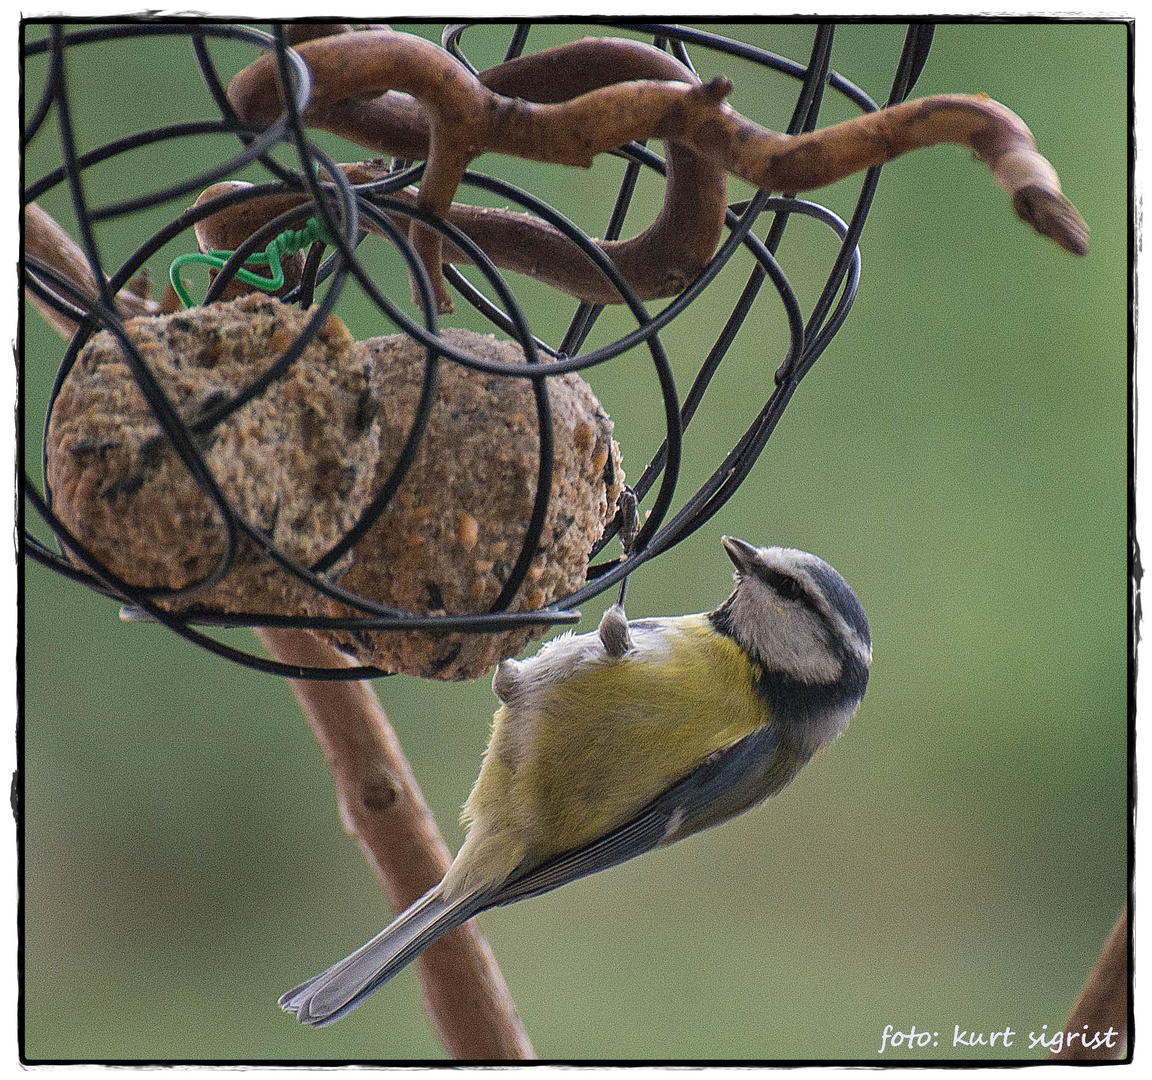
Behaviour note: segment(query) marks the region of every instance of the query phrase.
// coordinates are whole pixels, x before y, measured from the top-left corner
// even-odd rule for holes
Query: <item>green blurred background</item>
[[[1060,1028],[1127,895],[1126,451],[1127,351],[1127,29],[1120,24],[941,24],[916,93],[985,91],[1023,116],[1093,230],[1091,253],[1079,261],[1026,229],[983,168],[954,146],[919,152],[886,167],[862,245],[864,278],[852,317],[799,391],[752,476],[716,520],[633,579],[632,617],[709,609],[727,594],[730,568],[717,543],[721,533],[814,550],[836,565],[858,591],[872,622],[875,656],[869,695],[848,733],[771,805],[687,842],[481,919],[539,1055],[557,1059],[876,1059],[885,1025],[939,1032],[939,1045],[898,1060],[1029,1057],[1027,1031]],[[276,1009],[276,996],[371,936],[390,915],[356,843],[341,831],[330,776],[284,681],[223,662],[155,626],[121,624],[116,604],[28,562],[25,584],[25,1023],[29,1059],[428,1059],[440,1056],[410,970],[335,1028],[306,1030]],[[67,59],[82,150],[153,125],[215,115],[186,43],[159,39],[76,48]],[[397,676],[376,685],[451,846],[460,843],[459,807],[476,773],[494,702],[487,680],[445,686]],[[780,305],[764,294],[690,432],[680,501],[710,472],[765,399],[783,347]],[[588,376],[612,416],[633,479],[659,443],[661,411],[647,353],[635,352]],[[86,174],[94,204],[157,188],[234,152],[234,141],[206,137],[135,152]],[[606,157],[590,173],[484,158],[481,164],[551,200],[595,235],[603,232],[623,163]],[[738,293],[749,265],[744,259],[663,336],[683,391]],[[905,33],[901,25],[849,24],[837,30],[833,66],[882,101]],[[44,405],[64,344],[28,309],[23,393],[27,469],[38,479]],[[700,73],[732,76],[734,106],[769,127],[786,125],[796,88],[790,80],[700,52]],[[794,221],[779,256],[809,311],[835,247],[818,227]],[[574,302],[514,278],[537,334],[557,344]],[[729,34],[804,61],[814,30],[809,24],[728,26]],[[97,232],[111,266],[191,199]],[[955,1051],[953,1028],[1020,1032],[1011,1051]],[[391,331],[351,287],[338,309],[358,337]],[[490,25],[464,39],[479,67],[499,62],[509,29]],[[59,164],[51,122],[25,158],[29,180]],[[397,258],[374,243],[364,253],[398,297],[408,296]],[[646,182],[624,232],[631,236],[650,220],[660,189]],[[212,45],[226,76],[253,58],[248,46]],[[530,50],[584,34],[586,27],[533,29]],[[822,192],[820,199],[847,216],[859,179]],[[42,57],[26,66],[29,110],[48,70]],[[592,346],[631,328],[628,318],[610,312]],[[829,93],[821,124],[852,116],[851,108]],[[318,139],[343,161],[365,156],[336,139]],[[73,228],[59,188],[43,204]],[[582,629],[593,628],[607,598],[585,605]],[[466,310],[453,323],[487,328]],[[255,649],[246,631],[222,638]],[[438,41],[440,27],[411,27]]]

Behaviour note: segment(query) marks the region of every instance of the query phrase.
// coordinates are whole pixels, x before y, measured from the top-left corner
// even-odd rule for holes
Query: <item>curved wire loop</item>
[[[516,627],[574,623],[577,604],[607,589],[705,524],[725,505],[754,466],[798,385],[844,323],[856,295],[861,268],[857,244],[875,192],[879,167],[865,173],[855,211],[847,223],[815,202],[763,192],[726,210],[723,239],[705,268],[654,315],[589,232],[619,238],[641,173],[666,174],[666,161],[637,142],[620,148],[625,170],[608,221],[582,228],[522,188],[472,168],[463,173],[462,186],[492,194],[539,219],[564,237],[616,290],[636,327],[608,344],[582,352],[604,306],[577,300],[566,331],[555,345],[542,340],[500,270],[467,232],[405,198],[405,188],[421,179],[425,165],[394,159],[388,172],[356,183],[307,136],[302,119],[311,91],[309,71],[279,25],[267,34],[242,26],[175,22],[95,26],[67,32],[53,24],[45,37],[25,43],[24,58],[47,53],[49,71],[23,132],[24,147],[45,138],[46,120],[56,117],[60,165],[27,184],[25,205],[61,186],[67,190],[96,293],[87,296],[51,267],[32,257],[23,260],[28,292],[77,326],[55,378],[48,415],[85,343],[100,329],[114,335],[159,426],[225,526],[225,552],[206,576],[176,591],[128,585],[73,536],[53,511],[45,462],[41,487],[24,474],[25,503],[57,537],[58,552],[24,530],[24,551],[36,562],[120,601],[134,616],[158,620],[191,642],[255,670],[316,679],[357,679],[385,674],[372,667],[302,670],[224,644],[196,627],[237,626],[356,630],[424,630],[488,633]],[[350,529],[310,567],[298,563],[232,507],[203,458],[204,439],[213,428],[282,378],[303,354],[352,282],[387,321],[424,347],[425,365],[416,413],[392,472]],[[343,589],[325,576],[384,513],[412,464],[428,423],[441,366],[448,363],[532,383],[539,437],[537,486],[518,555],[489,612],[463,615],[426,615],[390,608]],[[161,248],[220,210],[272,195],[298,198],[221,260],[205,301],[217,300],[250,259],[281,233],[315,216],[328,243],[312,245],[299,281],[280,297],[311,312],[306,327],[278,359],[241,389],[190,424],[183,419],[130,338],[115,296]],[[653,495],[643,524],[623,557],[589,566],[587,584],[537,611],[509,611],[538,551],[548,511],[555,438],[546,386],[548,377],[603,365],[640,346],[649,354],[655,378],[651,407],[664,411],[665,439],[632,488],[640,502]],[[183,36],[203,77],[208,113],[203,118],[132,133],[80,154],[69,108],[68,61],[73,52],[114,40]],[[766,284],[787,330],[787,349],[779,359],[772,391],[752,423],[698,490],[674,503],[690,426],[706,392]],[[878,108],[871,98],[831,68],[834,26],[818,25],[805,62],[783,58],[714,32],[660,23],[599,24],[644,32],[694,74],[693,56],[710,51],[795,78],[798,90],[788,135],[814,130],[826,92],[838,93],[864,113]],[[163,602],[202,595],[227,575],[243,538],[309,587],[357,612],[345,618],[169,610]],[[89,204],[83,181],[84,171],[140,147],[208,135],[235,137],[241,150],[172,185],[98,208]],[[473,264],[484,287],[446,263],[444,279],[464,302],[522,347],[527,364],[511,364],[471,354],[440,338],[433,286],[418,249],[397,221],[414,222]],[[660,333],[701,298],[724,268],[741,253],[752,261],[743,290],[683,398]],[[237,118],[211,55],[212,41],[237,40],[274,55],[286,111],[266,129]],[[107,274],[93,225],[101,221],[129,222],[140,211],[171,203],[255,163],[270,179],[199,202],[144,238],[124,263]],[[832,230],[840,243],[819,298],[807,318],[775,255],[790,221],[801,214]],[[357,255],[369,234],[383,238],[400,256],[416,293],[420,315],[384,292]],[[931,42],[931,24],[910,25],[887,104],[902,102],[917,79]],[[474,75],[463,44],[472,26],[456,23],[444,29],[443,47]],[[529,51],[532,23],[508,23],[507,61]],[[620,529],[619,514],[592,550],[594,557]]]

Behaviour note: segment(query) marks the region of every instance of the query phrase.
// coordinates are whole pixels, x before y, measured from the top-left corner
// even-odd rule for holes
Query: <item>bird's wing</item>
[[[486,900],[485,907],[500,906],[544,893],[567,883],[631,859],[671,839],[677,839],[724,820],[752,806],[770,793],[765,782],[779,738],[775,726],[765,726],[726,748],[711,755],[685,777],[661,793],[631,821],[583,847],[563,853],[543,863],[520,870]]]

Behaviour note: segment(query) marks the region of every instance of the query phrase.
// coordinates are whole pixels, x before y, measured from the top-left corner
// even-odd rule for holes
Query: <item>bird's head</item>
[[[845,725],[864,694],[871,661],[871,640],[868,619],[854,591],[834,568],[815,555],[792,548],[759,547],[726,535],[721,542],[735,567],[736,589],[711,616],[715,628],[733,639],[764,672],[760,683],[776,717],[812,718],[825,714],[843,715]]]

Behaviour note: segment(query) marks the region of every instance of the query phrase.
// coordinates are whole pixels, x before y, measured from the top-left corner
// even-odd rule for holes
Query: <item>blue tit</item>
[[[596,633],[559,636],[528,660],[501,662],[492,683],[500,702],[480,773],[465,807],[466,839],[443,880],[360,949],[280,998],[281,1007],[307,1025],[322,1026],[341,1018],[445,933],[488,908],[535,896],[726,820],[780,791],[814,755],[845,729],[865,693],[871,660],[871,630],[854,591],[830,565],[810,553],[723,537],[723,546],[735,566],[735,590],[711,613],[629,622],[618,604],[607,610]]]

